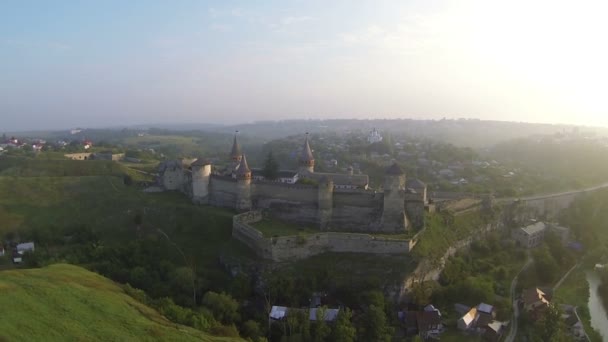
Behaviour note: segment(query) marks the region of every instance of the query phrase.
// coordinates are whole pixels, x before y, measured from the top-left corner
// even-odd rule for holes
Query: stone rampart
[[[264,237],[262,233],[249,224],[262,220],[262,214],[258,210],[236,215],[233,219],[233,227],[232,236],[249,247],[260,257],[277,261],[298,260],[326,252],[340,252],[382,254],[408,254],[416,244],[416,239],[393,239],[389,237],[380,237],[367,234],[354,233],[324,232],[308,235],[299,235],[275,237]]]

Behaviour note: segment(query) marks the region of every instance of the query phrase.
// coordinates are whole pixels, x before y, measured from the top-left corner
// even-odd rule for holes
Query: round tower
[[[319,181],[318,190],[318,216],[319,226],[321,230],[327,230],[332,217],[333,211],[333,198],[334,184],[332,179],[324,175]]]
[[[209,189],[209,185],[211,172],[211,165],[210,161],[199,157],[196,161],[191,164],[192,174],[192,195],[194,203],[208,204]]]
[[[252,206],[251,195],[251,182],[252,176],[250,168],[248,166],[245,155],[243,155],[238,167],[236,171],[237,187],[237,198],[235,207],[239,211],[247,211],[251,210]]]
[[[309,143],[309,134],[307,131],[305,141],[303,149],[299,159],[299,174],[304,175],[314,173],[314,167],[315,161]]]
[[[384,190],[384,202],[383,207],[382,222],[380,230],[384,232],[393,233],[398,233],[406,231],[408,228],[407,218],[405,212],[405,188],[406,176],[398,164],[394,163],[385,171]]]

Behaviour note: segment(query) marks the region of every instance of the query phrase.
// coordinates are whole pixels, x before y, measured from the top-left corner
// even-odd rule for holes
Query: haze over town
[[[256,120],[305,118],[412,118],[433,119],[462,117],[500,120],[608,126],[608,105],[603,99],[607,69],[608,47],[601,42],[608,25],[603,18],[607,4],[601,1],[515,1],[503,2],[473,1],[360,1],[355,4],[349,1],[273,1],[262,4],[247,2],[184,1],[159,3],[107,1],[101,2],[3,2],[0,6],[0,112],[4,130],[54,129],[79,126],[96,127],[167,122],[241,123]]]

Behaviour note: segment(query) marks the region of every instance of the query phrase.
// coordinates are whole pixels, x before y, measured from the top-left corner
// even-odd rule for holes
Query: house
[[[459,330],[468,331],[474,331],[482,333],[487,329],[488,324],[492,323],[496,316],[495,308],[491,305],[485,303],[481,303],[476,307],[472,308],[457,321],[457,326]]]
[[[449,169],[443,169],[439,171],[439,175],[445,178],[450,178],[448,179],[454,178],[455,174],[453,170]]]
[[[326,322],[331,322],[336,321],[338,316],[339,312],[340,309],[332,309],[326,308],[328,309],[325,309],[323,320]],[[309,320],[312,321],[317,321],[318,317],[317,318],[317,313],[321,310],[323,309],[319,308],[312,308],[310,309],[309,310]]]
[[[501,322],[497,321],[493,321],[487,325],[485,330],[483,334],[484,339],[488,341],[499,341],[505,330],[505,328],[504,330],[505,324]]]
[[[521,300],[523,304],[524,310],[528,312],[536,311],[540,311],[546,309],[550,303],[547,296],[544,292],[537,288],[531,288],[523,291],[522,294]]]
[[[457,321],[457,329],[465,331],[474,328],[474,324],[477,317],[477,308],[473,307]]]
[[[467,313],[471,308],[468,306],[463,304],[457,303],[454,306],[455,311],[460,315],[463,315]]]
[[[493,321],[496,316],[495,308],[491,305],[483,303],[480,303],[477,307],[477,312],[478,316],[476,320],[476,323],[478,327],[484,327]]]
[[[286,319],[290,314],[294,314],[298,312],[304,313],[307,311],[308,313],[309,321],[313,322],[319,319],[317,314],[321,308],[314,308],[306,309],[292,308],[281,306],[272,306],[271,311],[269,314],[269,321],[280,321]],[[339,314],[339,309],[334,309],[326,308],[324,315],[323,320],[327,322],[334,322],[337,318]]]
[[[398,317],[404,328],[406,336],[411,336],[416,335],[418,332],[417,311],[400,311],[398,313]]]
[[[516,241],[519,245],[525,248],[532,248],[538,246],[543,241],[546,228],[545,223],[541,222],[536,222],[535,224],[529,225],[525,227],[516,229],[513,233],[512,236]]]
[[[22,263],[22,256],[21,254],[16,251],[18,250],[13,250],[12,256],[12,260],[14,264],[18,264]]]
[[[441,317],[439,311],[424,311],[416,313],[417,327],[419,336],[425,339],[430,337],[439,335],[443,331],[443,327],[441,323]]]
[[[16,251],[20,254],[22,255],[23,254],[26,252],[33,252],[35,249],[34,242],[25,242],[27,243],[22,243],[17,245],[16,247]]]
[[[264,175],[264,171],[261,169],[251,169],[253,179],[258,181],[262,181],[266,180],[272,182],[277,182],[281,183],[294,184],[298,181],[299,177],[298,173],[295,171],[283,170],[277,171],[277,178],[273,180],[266,179]]]

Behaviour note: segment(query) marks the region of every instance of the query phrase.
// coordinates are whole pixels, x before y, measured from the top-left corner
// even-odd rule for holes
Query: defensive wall
[[[263,216],[261,211],[251,211],[233,216],[233,225],[232,236],[246,245],[253,250],[255,254],[262,258],[277,261],[296,260],[327,252],[345,252],[379,254],[407,254],[413,249],[417,241],[417,235],[410,239],[393,239],[385,237],[379,237],[368,234],[337,232],[323,232],[307,235],[298,235],[274,237],[266,237],[250,224],[261,220]]]

